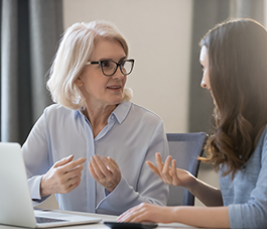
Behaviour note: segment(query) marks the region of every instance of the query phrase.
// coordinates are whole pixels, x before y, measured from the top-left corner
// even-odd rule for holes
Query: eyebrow
[[[102,58],[98,61],[109,60],[115,61],[111,58]],[[123,56],[125,57],[120,58],[118,62],[118,63],[126,59],[127,57],[128,56]]]
[[[128,57],[126,56],[122,57],[119,61],[119,62],[126,59]]]

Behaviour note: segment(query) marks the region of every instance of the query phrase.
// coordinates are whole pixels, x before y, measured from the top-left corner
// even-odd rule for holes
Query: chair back
[[[196,159],[203,154],[203,147],[207,138],[207,134],[203,132],[197,132],[195,133],[167,133],[167,138],[169,146],[169,151],[172,158],[176,160],[176,166],[179,168],[184,169],[188,171],[193,175],[197,177],[200,163],[200,161]],[[182,187],[178,187],[176,186],[170,185],[170,191],[167,206],[188,205],[193,206],[195,200],[193,195],[186,189]]]

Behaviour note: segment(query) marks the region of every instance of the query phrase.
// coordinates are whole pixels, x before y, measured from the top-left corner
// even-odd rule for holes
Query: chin
[[[111,100],[109,104],[112,105],[117,105],[123,102],[123,98],[119,98],[121,99],[117,99],[112,101]]]

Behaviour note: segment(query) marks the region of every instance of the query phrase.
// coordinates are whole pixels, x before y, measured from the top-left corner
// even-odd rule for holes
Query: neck
[[[88,119],[90,121],[92,128],[94,136],[95,138],[107,124],[108,123],[108,119],[111,114],[116,107],[118,105],[109,105],[95,106],[91,104],[86,104],[87,107],[86,108],[83,113]]]

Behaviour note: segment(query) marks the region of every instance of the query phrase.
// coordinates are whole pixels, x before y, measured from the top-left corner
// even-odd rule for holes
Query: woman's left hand
[[[100,184],[105,187],[106,190],[110,193],[114,190],[119,183],[121,179],[121,173],[119,167],[115,161],[115,160],[109,157],[103,156],[102,160],[98,155],[93,155],[95,156],[92,156],[88,166],[90,173],[95,180]]]
[[[146,222],[165,223],[169,223],[173,222],[171,218],[174,214],[172,212],[172,208],[170,207],[164,207],[156,205],[146,203],[142,203],[130,209],[118,217],[117,220],[119,222]]]

